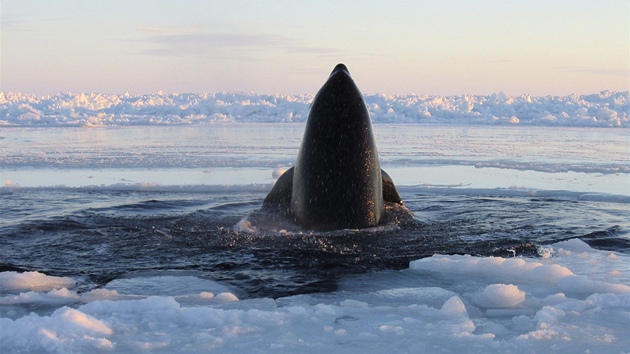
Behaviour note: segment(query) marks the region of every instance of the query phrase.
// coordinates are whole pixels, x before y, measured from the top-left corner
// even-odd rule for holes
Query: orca
[[[263,209],[278,209],[305,230],[327,231],[345,229],[361,229],[376,226],[384,219],[385,207],[388,203],[403,205],[402,201],[392,180],[386,172],[381,170],[369,112],[362,95],[344,64],[338,64],[314,98],[307,117],[304,134],[295,165],[280,176],[263,202]]]

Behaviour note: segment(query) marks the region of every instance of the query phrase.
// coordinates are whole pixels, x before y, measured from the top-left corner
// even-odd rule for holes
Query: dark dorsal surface
[[[291,212],[299,224],[306,228],[321,230],[328,230],[348,228],[363,228],[378,225],[383,209],[382,178],[375,141],[373,136],[370,116],[362,95],[352,79],[345,65],[339,63],[315,97],[307,119],[304,136],[298,155],[293,175],[291,202]]]

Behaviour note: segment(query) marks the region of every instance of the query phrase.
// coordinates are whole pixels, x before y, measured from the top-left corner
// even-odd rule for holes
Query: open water
[[[239,298],[270,297],[333,291],[344,276],[408,267],[410,261],[437,254],[469,254],[483,256],[537,255],[538,247],[577,237],[597,249],[630,253],[630,161],[627,129],[374,125],[382,166],[391,175],[406,206],[414,213],[414,221],[403,225],[322,233],[300,232],[257,232],[238,223],[260,207],[273,182],[272,171],[292,166],[301,140],[304,124],[232,124],[212,126],[79,128],[0,128],[0,222],[0,270],[30,270],[77,279],[79,292],[101,287],[119,278],[137,274],[186,272],[230,285]]]

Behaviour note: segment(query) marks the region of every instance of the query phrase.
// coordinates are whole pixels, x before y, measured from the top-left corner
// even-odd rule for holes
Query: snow
[[[177,352],[297,352],[408,352],[429,351],[482,353],[499,351],[512,353],[553,351],[566,353],[583,352],[612,353],[626,352],[630,346],[627,332],[630,321],[630,259],[624,254],[593,249],[580,240],[574,239],[540,248],[540,257],[501,258],[460,255],[439,255],[410,262],[410,269],[363,275],[343,280],[338,291],[324,294],[300,295],[277,299],[259,298],[239,300],[235,293],[220,283],[186,274],[181,276],[148,274],[116,280],[102,288],[80,294],[70,289],[76,281],[35,272],[5,272],[0,274],[0,347],[2,352],[41,351],[57,353],[103,351],[108,352],[156,351]],[[28,313],[36,304],[41,309]]]
[[[55,289],[61,287],[73,288],[75,284],[75,280],[65,277],[53,277],[44,275],[38,272],[25,272],[18,275],[14,272],[0,272],[0,288],[25,289],[37,290],[41,291]]]
[[[525,300],[525,292],[521,291],[517,286],[510,284],[490,284],[482,292],[473,298],[475,303],[482,308],[511,308],[516,306]]]
[[[249,93],[232,93],[168,94],[160,91],[143,95],[89,93],[62,93],[52,96],[41,96],[16,92],[0,92],[0,126],[126,126],[149,125],[189,125],[240,122],[305,122],[313,95],[292,95]],[[391,95],[381,94],[365,95],[365,100],[374,123],[412,123],[561,126],[584,127],[629,127],[630,100],[628,91],[620,92],[603,91],[589,95],[545,96],[535,97],[530,95],[508,96],[501,92],[490,95],[435,96],[427,95]]]

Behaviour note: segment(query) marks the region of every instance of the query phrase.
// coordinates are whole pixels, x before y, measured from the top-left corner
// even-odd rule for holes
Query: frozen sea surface
[[[0,268],[0,352],[270,352],[422,352],[576,352],[621,353],[630,349],[630,228],[629,130],[622,128],[374,124],[382,167],[391,175],[416,221],[402,226],[321,233],[282,231],[261,233],[240,222],[259,207],[274,181],[273,172],[294,164],[304,124],[274,124],[77,128],[0,128]]]

